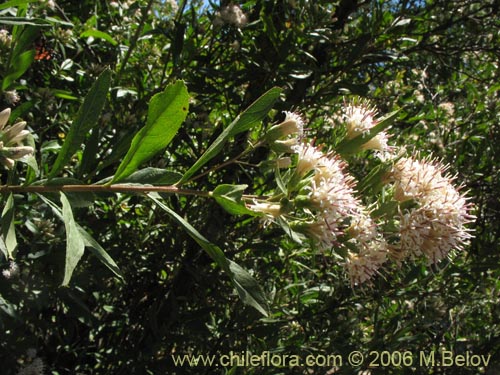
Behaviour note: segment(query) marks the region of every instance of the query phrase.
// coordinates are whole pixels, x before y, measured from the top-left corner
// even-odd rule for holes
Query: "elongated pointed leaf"
[[[32,2],[40,1],[38,0],[11,0],[6,2],[5,3],[0,5],[0,10],[6,9],[8,8],[15,7],[28,4]]]
[[[1,229],[2,243],[0,247],[6,258],[14,258],[14,253],[17,247],[17,242],[14,224],[14,201],[13,196],[14,195],[10,194],[5,204],[4,208],[2,212],[1,223]]]
[[[77,224],[78,229],[82,238],[83,238],[85,244],[96,257],[106,266],[118,277],[123,280],[124,278],[118,266],[105,250],[87,231]]]
[[[85,246],[89,247],[92,253],[107,267],[114,273],[119,277],[123,279],[123,276],[117,265],[114,261],[93,237],[83,228],[77,223],[76,224],[79,232],[85,243]],[[63,217],[61,209],[49,199],[42,195],[38,195],[52,210],[55,215],[61,220],[63,221]]]
[[[217,246],[209,241],[185,220],[174,211],[160,201],[158,193],[151,193],[147,195],[173,219],[186,230],[186,231],[228,275],[242,301],[246,304],[253,307],[265,316],[268,316],[269,308],[263,291],[255,279],[249,273],[236,263],[227,259],[221,249]]]
[[[154,96],[149,103],[148,116],[146,124],[135,136],[128,151],[113,178],[112,183],[114,183],[125,178],[137,170],[140,165],[150,159],[165,148],[171,141],[187,116],[189,104],[189,94],[183,81],[179,81],[168,86],[165,91]]]
[[[269,308],[264,294],[258,282],[253,278],[249,272],[233,261],[228,260],[231,274],[231,278],[240,297],[245,304],[253,307],[265,316],[268,316]]]
[[[281,89],[277,88],[272,88],[260,97],[233,121],[208,148],[205,152],[185,174],[177,184],[181,184],[185,182],[204,165],[219,153],[223,148],[226,142],[232,137],[237,134],[250,129],[264,118],[271,109],[281,93]]]
[[[161,202],[158,194],[154,193],[147,194],[154,202],[180,225],[186,230],[186,231],[207,253],[224,271],[229,272],[229,265],[227,260],[224,254],[220,248],[209,241],[203,236],[193,227],[184,219],[171,209],[162,202]]]
[[[104,105],[111,80],[111,72],[106,69],[99,77],[91,88],[79,110],[76,118],[72,124],[58,157],[55,162],[49,175],[49,179],[55,177],[62,169],[81,146],[88,132],[97,122],[100,114]]]
[[[165,185],[172,185],[179,180],[182,176],[180,173],[158,168],[148,167],[143,169],[142,169],[135,172],[120,182],[123,183],[137,183],[142,184]]]
[[[66,234],[66,256],[64,278],[62,283],[63,287],[68,285],[74,270],[84,253],[85,244],[73,216],[70,203],[63,192],[60,196],[62,204],[62,214],[65,226]]]

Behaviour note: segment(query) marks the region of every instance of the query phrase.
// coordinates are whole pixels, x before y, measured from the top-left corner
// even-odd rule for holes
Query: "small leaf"
[[[62,214],[65,226],[66,234],[66,256],[64,278],[61,286],[66,286],[68,285],[75,268],[84,253],[85,244],[73,216],[70,203],[62,191],[60,196],[62,204]]]
[[[53,178],[66,164],[80,147],[89,131],[97,122],[105,102],[106,97],[109,89],[111,77],[111,72],[106,69],[99,77],[94,84],[85,98],[83,103],[80,107],[76,118],[72,124],[61,150],[49,174],[49,179]]]
[[[14,223],[14,202],[13,195],[9,194],[6,202],[2,212],[1,222],[1,234],[3,243],[5,246],[0,246],[0,247],[6,258],[14,258],[14,254],[17,247],[17,242]]]
[[[281,92],[281,89],[277,88],[272,88],[260,97],[233,121],[218,137],[208,148],[205,152],[184,175],[178,184],[181,184],[185,182],[203,166],[220,152],[230,137],[249,129],[264,118],[271,109]]]
[[[212,193],[212,195],[220,206],[228,212],[233,215],[241,215],[248,214],[254,216],[257,214],[247,208],[242,200],[242,196],[243,192],[247,187],[247,185],[237,185],[223,184],[216,187]]]
[[[189,94],[183,81],[179,81],[168,86],[164,92],[155,95],[150,101],[146,125],[135,135],[128,151],[118,169],[111,183],[115,183],[123,179],[136,171],[139,165],[149,160],[168,145],[176,134],[187,115],[189,104]]]
[[[118,43],[112,36],[105,32],[94,29],[90,29],[85,31],[80,34],[80,37],[84,38],[85,37],[91,37],[99,39],[102,39],[108,42],[114,46],[118,45]]]
[[[267,304],[266,299],[262,290],[255,279],[245,270],[235,263],[227,259],[221,249],[209,241],[185,220],[174,211],[164,204],[159,199],[159,195],[155,193],[151,193],[147,195],[151,199],[173,219],[184,228],[191,238],[196,241],[219,266],[226,272],[243,302],[255,308],[265,316],[268,316],[269,308]]]
[[[358,185],[358,189],[360,192],[364,192],[369,189],[372,194],[376,194],[381,190],[385,183],[384,179],[387,174],[392,168],[392,159],[390,163],[381,164],[373,168],[370,172]]]

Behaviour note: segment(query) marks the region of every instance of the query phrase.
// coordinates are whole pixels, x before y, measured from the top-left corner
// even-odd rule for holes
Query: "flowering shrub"
[[[222,355],[230,352],[341,355],[346,359],[351,352],[419,352],[440,349],[471,350],[486,357],[497,347],[498,262],[498,156],[495,141],[498,137],[498,54],[494,2],[408,2],[248,1],[243,3],[190,1],[9,1],[0,5],[0,168],[2,207],[0,221],[0,280],[0,356],[5,374],[144,373],[213,373],[213,368],[176,366],[171,355]],[[282,369],[246,368],[248,374],[377,373],[365,363],[351,368],[291,366]],[[452,375],[488,370],[459,368]],[[401,367],[379,369],[386,374],[399,374]],[[432,373],[436,369],[423,366],[417,373]]]

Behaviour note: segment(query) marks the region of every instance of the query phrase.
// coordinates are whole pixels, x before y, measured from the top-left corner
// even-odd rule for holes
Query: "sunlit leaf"
[[[234,120],[218,137],[208,148],[202,156],[192,165],[177,184],[181,184],[185,182],[204,165],[214,157],[221,152],[226,142],[232,137],[237,134],[250,129],[264,118],[271,109],[281,93],[281,89],[277,88],[272,88],[259,98]]]
[[[49,174],[49,178],[55,177],[69,161],[73,155],[81,146],[86,136],[90,130],[97,122],[105,102],[111,79],[111,72],[107,70],[101,74],[92,87],[86,97],[77,114],[76,118],[73,122],[60,152]]]
[[[14,223],[14,202],[13,195],[9,194],[2,212],[2,216],[0,221],[1,225],[1,237],[2,243],[0,247],[6,258],[14,258],[14,253],[17,247],[17,242]]]
[[[85,244],[73,216],[71,206],[64,193],[61,193],[60,197],[62,205],[62,215],[66,232],[66,252],[64,278],[62,284],[63,286],[67,286],[69,283],[74,270],[84,253]]]
[[[87,37],[91,37],[104,40],[110,43],[115,46],[119,43],[109,34],[105,32],[93,29],[90,30],[87,30],[81,33],[80,37],[84,38]]]
[[[189,106],[189,94],[183,81],[179,81],[168,86],[165,91],[154,96],[149,103],[148,116],[146,124],[135,136],[128,151],[113,178],[112,183],[116,182],[123,179],[133,173],[143,163],[149,160],[168,145],[176,134],[187,115]]]

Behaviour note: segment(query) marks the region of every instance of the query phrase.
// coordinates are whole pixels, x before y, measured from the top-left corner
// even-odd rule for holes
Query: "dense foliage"
[[[14,137],[1,136],[2,190],[0,313],[0,358],[4,374],[57,374],[334,374],[356,374],[368,369],[368,361],[357,367],[345,363],[351,351],[412,352],[413,365],[370,368],[370,374],[497,374],[500,367],[500,154],[498,144],[500,137],[500,27],[496,0],[355,0],[351,1],[251,0],[238,4],[195,1],[9,1],[0,5],[0,111],[11,107],[9,125],[25,121],[27,130],[22,150],[8,151]],[[304,138],[326,152],[345,150],[347,137],[341,114],[347,103],[365,103],[362,97],[378,108],[380,117],[390,113],[389,143],[408,154],[441,159],[474,205],[473,238],[466,247],[431,265],[425,257],[389,262],[364,284],[353,283],[343,266],[342,253],[319,247],[312,241],[297,242],[288,224],[249,212],[254,198],[273,196],[286,179],[275,166],[284,153],[257,142],[286,117],[282,111],[296,111],[304,121]],[[232,352],[298,355],[343,355],[343,366],[257,366],[253,367],[176,366],[171,354],[224,355]],[[363,204],[379,203],[386,191],[367,178],[375,167],[389,168],[372,149],[341,153],[347,164],[345,170],[363,186]],[[491,356],[488,366],[437,367],[417,363],[418,354],[441,350]],[[165,192],[149,197],[135,190],[104,191],[91,188],[112,182],[166,187]],[[83,185],[78,192],[50,190],[50,186]],[[155,133],[164,121],[169,127]],[[247,205],[241,201],[243,184]]]

